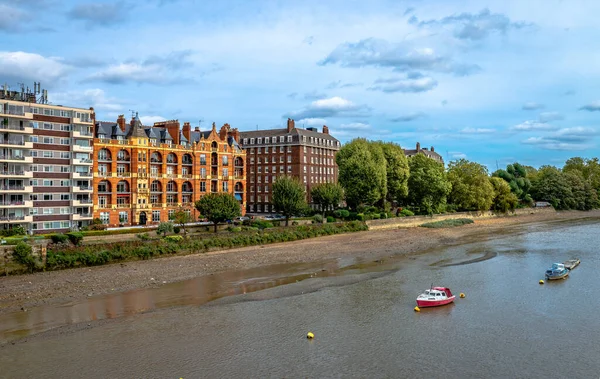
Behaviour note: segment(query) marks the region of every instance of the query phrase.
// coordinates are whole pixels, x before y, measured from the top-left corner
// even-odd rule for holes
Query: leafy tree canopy
[[[319,184],[311,189],[311,196],[313,203],[318,204],[323,212],[324,211],[332,207],[335,207],[339,205],[343,198],[344,193],[342,188],[339,184],[333,183],[326,183],[322,184]]]
[[[493,187],[489,180],[487,170],[483,165],[463,159],[455,161],[449,163],[448,170],[448,181],[453,185],[449,196],[450,202],[464,210],[478,210],[480,211],[489,210],[492,204],[494,197]]]
[[[386,162],[387,190],[387,200],[391,202],[400,200],[404,198],[408,195],[408,179],[410,174],[410,170],[408,164],[408,160],[399,144],[388,142],[376,142],[381,148],[385,158]]]
[[[447,197],[450,193],[452,188],[451,184],[447,179],[443,164],[435,161],[427,157],[423,154],[417,154],[408,160],[410,171],[410,175],[408,181],[408,202],[412,204],[420,207],[430,214],[443,211],[447,201]]]
[[[498,177],[491,177],[489,179],[492,186],[494,190],[494,198],[492,204],[492,210],[505,213],[514,210],[517,206],[519,201],[516,195],[512,192],[510,187],[508,183],[504,180]]]
[[[203,217],[204,217],[214,224],[214,231],[217,232],[217,226],[218,224],[232,219],[241,215],[240,205],[233,195],[226,193],[210,193],[205,195],[195,202],[195,207]]]
[[[286,226],[288,226],[290,217],[300,214],[307,208],[306,200],[306,196],[303,184],[297,179],[288,176],[284,176],[277,179],[273,186],[273,190],[272,203],[276,210],[285,216]]]
[[[519,199],[528,204],[531,204],[532,200],[530,194],[531,186],[531,182],[528,175],[534,175],[536,170],[532,167],[524,166],[518,163],[508,164],[506,170],[498,170],[492,174],[492,176],[499,177],[505,180],[509,185],[512,191]]]

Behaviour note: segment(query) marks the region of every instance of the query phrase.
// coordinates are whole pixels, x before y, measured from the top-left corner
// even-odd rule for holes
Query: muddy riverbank
[[[243,248],[193,255],[163,258],[146,261],[139,261],[88,268],[84,268],[0,278],[0,314],[21,309],[25,312],[29,308],[44,304],[54,304],[104,294],[140,288],[157,287],[165,284],[231,270],[238,270],[269,265],[304,262],[308,263],[346,257],[376,260],[395,255],[420,253],[439,246],[459,244],[466,240],[491,238],[500,233],[510,233],[512,228],[518,228],[526,224],[596,218],[600,218],[600,211],[587,212],[564,212],[526,215],[478,220],[473,224],[457,228],[443,229],[410,228],[363,232],[317,238],[293,242]]]

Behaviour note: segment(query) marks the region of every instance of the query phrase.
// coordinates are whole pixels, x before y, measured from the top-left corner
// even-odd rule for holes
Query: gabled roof
[[[153,139],[157,139],[159,138],[156,132],[155,133],[155,128],[151,127],[147,129],[146,130],[146,134],[149,136],[147,137]]]
[[[173,140],[173,139],[170,134],[166,129],[162,129],[161,131],[160,129],[160,137],[161,141]]]

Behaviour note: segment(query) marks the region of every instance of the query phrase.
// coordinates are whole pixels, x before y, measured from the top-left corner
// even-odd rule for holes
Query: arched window
[[[182,188],[182,192],[193,192],[193,188],[191,183],[186,181],[186,182],[183,183]]]
[[[173,153],[169,153],[167,157],[167,163],[170,164],[177,164],[177,156]]]
[[[103,180],[98,183],[98,192],[101,193],[111,192],[111,186],[109,181]]]
[[[213,151],[217,151],[218,149],[218,145],[216,141],[213,141],[211,145],[211,147]]]
[[[177,184],[173,181],[169,181],[167,184],[167,192],[177,192]]]
[[[243,159],[240,157],[236,157],[234,163],[235,167],[239,167],[243,168],[244,164]]]
[[[106,160],[110,161],[111,159],[111,154],[109,150],[104,148],[98,151],[98,160]]]
[[[117,192],[120,193],[126,193],[130,192],[129,189],[130,187],[128,182],[124,180],[117,182]]]
[[[129,153],[125,150],[120,150],[117,154],[117,160],[120,161],[130,161],[130,157]]]
[[[243,192],[243,184],[240,182],[236,182],[235,187],[235,192]]]
[[[191,165],[193,164],[193,160],[191,155],[189,154],[184,154],[182,160],[182,164],[187,165]]]
[[[152,182],[150,188],[151,192],[162,192],[162,186],[160,182],[156,180]]]
[[[158,152],[153,152],[151,156],[151,163],[162,163],[162,155]]]

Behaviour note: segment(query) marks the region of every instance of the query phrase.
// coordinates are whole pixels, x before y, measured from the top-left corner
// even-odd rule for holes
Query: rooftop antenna
[[[201,118],[198,122],[198,125],[200,129],[200,127],[202,122],[204,122],[203,118],[202,120]]]
[[[498,171],[499,169],[498,160],[496,158],[496,167]]]
[[[131,112],[132,112],[132,119],[136,118],[135,117],[136,111],[135,111],[131,109],[128,110]]]

